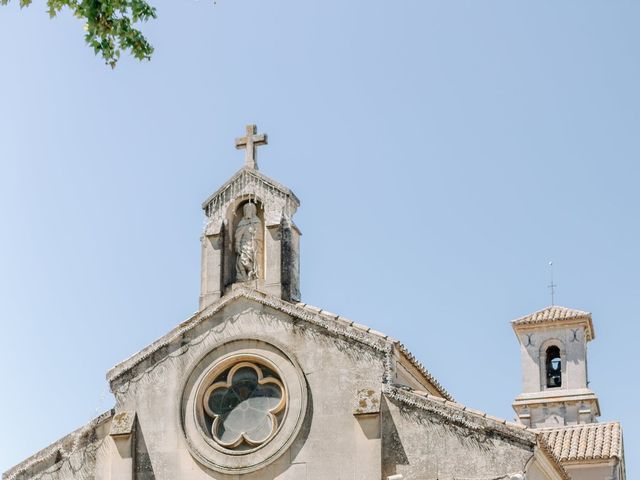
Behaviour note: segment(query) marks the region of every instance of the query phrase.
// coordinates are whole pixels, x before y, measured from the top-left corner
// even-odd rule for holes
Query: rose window
[[[203,398],[206,424],[212,439],[223,447],[230,449],[246,450],[260,446],[273,437],[282,421],[286,404],[285,388],[274,371],[257,363],[243,361],[226,370],[217,376],[213,384],[206,389]]]

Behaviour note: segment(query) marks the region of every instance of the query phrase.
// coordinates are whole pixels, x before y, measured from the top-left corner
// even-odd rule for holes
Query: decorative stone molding
[[[293,443],[303,424],[307,407],[307,387],[303,372],[293,357],[274,345],[258,339],[236,339],[215,345],[196,364],[184,385],[179,414],[180,423],[191,455],[202,465],[215,471],[227,474],[245,474],[265,467],[279,458]],[[221,421],[221,410],[211,403],[211,397],[217,390],[232,387],[235,375],[243,368],[255,370],[258,384],[275,386],[282,393],[276,404],[270,405],[262,414],[273,424],[270,433],[263,435],[253,435],[247,431],[238,431],[227,438],[219,438],[217,429]],[[247,423],[242,420],[232,426],[237,430]]]
[[[136,412],[122,411],[124,412],[119,412],[114,415],[111,424],[109,433],[111,437],[119,437],[128,436],[132,434],[134,430],[136,416]]]
[[[136,413],[128,411],[122,411],[115,414],[112,419],[109,434],[116,448],[112,452],[110,462],[111,479],[115,480],[132,480],[134,475],[134,453],[135,435]]]
[[[373,389],[369,388],[365,389],[362,389],[357,392],[354,403],[354,415],[363,415],[376,414],[380,413],[380,394]]]
[[[285,386],[273,371],[273,365],[265,366],[263,359],[244,355],[242,359],[232,357],[225,362],[216,366],[211,374],[214,383],[207,388],[202,396],[198,395],[198,400],[202,405],[206,414],[204,420],[211,421],[211,427],[202,426],[211,434],[211,438],[224,448],[233,449],[246,445],[250,448],[259,446],[270,440],[276,432],[280,423],[278,416],[287,405],[287,394]],[[270,370],[267,375],[263,372],[264,367]],[[203,383],[204,388],[211,381]]]
[[[290,221],[301,203],[292,191],[255,170],[244,167],[203,203],[203,209],[207,217],[207,224],[205,230],[205,235],[215,235],[219,233],[229,208],[238,198],[245,197],[259,200],[265,206],[265,221],[267,226],[279,225],[283,218]]]

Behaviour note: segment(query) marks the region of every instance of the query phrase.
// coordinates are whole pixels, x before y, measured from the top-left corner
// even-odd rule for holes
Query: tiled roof
[[[543,451],[545,456],[552,462],[556,470],[560,475],[563,480],[572,480],[565,469],[560,462],[560,460],[556,457],[546,441],[543,434],[538,434],[537,438],[537,442],[539,449]]]
[[[620,424],[615,422],[601,423],[584,424],[559,428],[543,429],[538,430],[553,453],[561,462],[568,462],[576,460],[594,460],[601,459],[622,458],[622,433]]]
[[[342,322],[349,326],[363,330],[372,335],[380,337],[382,339],[393,343],[412,365],[417,369],[442,397],[449,401],[455,401],[452,396],[408,349],[405,345],[381,332],[376,331],[365,325],[359,324],[342,316],[327,311],[311,305],[300,302],[296,305],[310,312],[324,316],[334,321]]]
[[[446,390],[415,356],[409,351],[405,345],[399,342],[395,342],[397,346],[400,351],[411,363],[443,397],[444,398],[452,402],[455,400]]]
[[[583,320],[587,322],[588,326],[588,340],[594,339],[594,333],[593,329],[591,313],[583,311],[560,306],[550,306],[533,313],[519,318],[512,321],[513,326],[533,325],[556,322],[571,321],[578,321]]]

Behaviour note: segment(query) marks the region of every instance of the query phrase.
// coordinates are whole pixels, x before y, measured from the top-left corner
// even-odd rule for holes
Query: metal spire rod
[[[550,273],[550,283],[548,286],[549,290],[550,288],[551,300],[551,306],[555,306],[555,289],[557,286],[554,282],[554,276],[553,261],[549,261]]]

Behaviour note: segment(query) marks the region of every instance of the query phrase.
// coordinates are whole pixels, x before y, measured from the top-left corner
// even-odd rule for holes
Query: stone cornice
[[[383,386],[383,394],[389,398],[400,402],[406,405],[424,410],[434,414],[444,419],[448,422],[478,434],[494,434],[533,447],[536,443],[536,434],[525,426],[497,418],[480,411],[428,394],[424,395],[410,389],[395,385],[388,384]]]
[[[597,397],[594,392],[587,388],[573,389],[567,389],[557,388],[535,392],[523,393],[517,396],[513,404],[532,403],[547,403],[561,401],[572,401],[597,400]]]
[[[597,395],[588,389],[574,389],[570,390],[547,391],[528,393],[530,394],[520,394],[511,405],[518,414],[518,408],[527,407],[536,405],[555,404],[569,404],[587,402],[595,406],[595,417],[600,416],[600,405]]]

